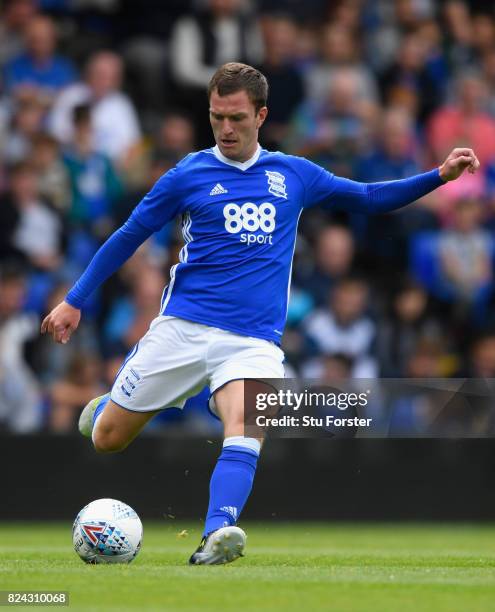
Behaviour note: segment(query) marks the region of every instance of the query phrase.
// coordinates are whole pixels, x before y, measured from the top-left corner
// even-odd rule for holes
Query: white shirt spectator
[[[241,34],[240,23],[234,15],[216,20],[213,25],[212,29],[216,43],[215,47],[216,51],[212,64],[206,64],[202,57],[201,31],[194,18],[184,17],[177,22],[172,33],[171,44],[171,64],[174,75],[178,82],[184,85],[198,87],[206,87],[218,67],[225,63],[239,60],[241,56],[241,48],[240,44]],[[254,25],[248,28],[246,52],[251,63],[259,63],[262,58],[262,41],[258,28]]]
[[[93,131],[93,140],[96,151],[106,155],[113,160],[121,159],[129,149],[139,141],[141,134],[137,114],[132,103],[127,95],[119,91],[110,92],[99,100],[93,101],[91,89],[83,83],[79,83],[66,88],[58,97],[49,118],[49,128],[52,134],[61,142],[65,144],[71,142],[73,135],[72,115],[75,107],[82,104],[92,104],[92,111],[91,116]]]
[[[23,349],[26,341],[38,334],[39,324],[37,318],[24,314],[19,314],[11,317],[0,326],[0,422],[6,423],[9,430],[16,433],[28,433],[38,429],[42,426],[41,395],[39,387],[33,374],[25,362],[23,355]]]
[[[59,254],[61,225],[60,221],[56,214],[46,206],[39,202],[33,202],[30,206],[24,207],[20,210],[20,219],[14,235],[14,243],[17,248],[31,258],[44,257],[54,257]]]
[[[352,376],[357,377],[375,377],[377,373],[377,365],[375,359],[370,356],[370,349],[376,333],[375,325],[368,317],[361,317],[343,327],[338,323],[331,312],[324,310],[317,310],[305,320],[303,325],[306,333],[321,353],[330,354],[341,353],[352,357],[354,361]],[[317,368],[311,367],[317,364],[318,360],[308,363],[302,374],[306,377],[318,377],[320,373]]]

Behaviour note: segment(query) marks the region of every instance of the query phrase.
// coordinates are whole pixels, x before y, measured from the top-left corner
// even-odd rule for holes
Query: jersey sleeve
[[[126,223],[120,228],[101,246],[84,272],[66,296],[65,301],[76,308],[81,308],[88,296],[119,268],[152,233],[149,229],[139,223],[133,212]]]
[[[303,207],[309,207],[319,205],[325,205],[337,210],[370,214],[384,213],[398,209],[420,198],[444,184],[437,168],[433,170],[404,179],[373,183],[363,183],[335,176],[317,165],[301,158],[299,162],[299,172],[306,187]]]
[[[320,166],[304,158],[294,157],[295,169],[304,187],[303,208],[306,208],[321,205],[331,205],[334,188],[335,175],[334,175]]]
[[[183,182],[182,173],[180,164],[167,172],[157,181],[153,187],[139,203],[134,210],[133,214],[139,223],[153,232],[158,231],[167,223],[183,212],[184,205],[182,196]]]

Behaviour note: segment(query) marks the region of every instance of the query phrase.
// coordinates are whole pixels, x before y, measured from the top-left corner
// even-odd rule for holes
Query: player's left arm
[[[402,207],[420,198],[449,181],[457,179],[466,169],[471,173],[477,172],[480,164],[473,150],[466,148],[456,148],[451,152],[442,165],[433,170],[404,179],[373,183],[363,183],[339,177],[333,177],[331,201],[334,206],[352,212],[372,214],[388,212]]]

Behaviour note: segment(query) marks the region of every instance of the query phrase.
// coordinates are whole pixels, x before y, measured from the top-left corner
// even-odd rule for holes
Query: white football
[[[117,500],[105,498],[93,501],[84,507],[77,516],[73,525],[73,543],[75,551],[83,561],[90,564],[105,563],[129,563],[136,557],[141,547],[143,534],[142,522],[136,512],[128,505]]]

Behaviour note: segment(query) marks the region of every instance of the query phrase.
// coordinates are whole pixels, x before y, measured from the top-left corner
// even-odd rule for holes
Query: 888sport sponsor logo
[[[262,244],[272,244],[272,233],[275,229],[276,225],[276,209],[274,205],[268,202],[264,202],[259,205],[251,202],[248,202],[241,205],[234,203],[230,203],[224,206],[223,213],[225,221],[225,228],[228,233],[233,234],[240,234],[240,242],[247,245]]]

